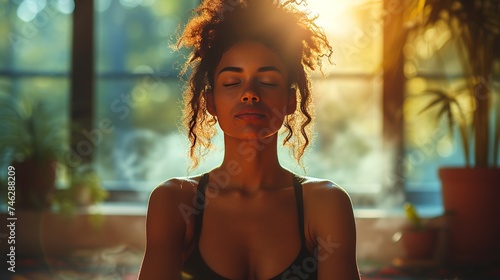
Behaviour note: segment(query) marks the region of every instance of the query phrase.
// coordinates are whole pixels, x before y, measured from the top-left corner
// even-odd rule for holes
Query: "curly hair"
[[[183,124],[186,129],[191,144],[189,154],[193,169],[199,164],[199,156],[205,155],[212,146],[211,139],[216,133],[215,125],[218,121],[207,112],[205,93],[214,87],[214,72],[224,52],[237,42],[243,40],[254,40],[262,43],[278,54],[289,74],[289,86],[297,91],[297,110],[292,114],[285,117],[284,126],[287,133],[282,144],[291,147],[294,156],[299,164],[306,148],[310,143],[312,135],[313,108],[309,76],[306,72],[306,68],[312,71],[321,66],[322,57],[331,57],[332,49],[322,29],[315,24],[316,17],[309,17],[308,14],[297,9],[296,5],[306,5],[305,1],[286,1],[282,3],[276,0],[205,0],[193,11],[194,15],[186,25],[176,44],[177,49],[184,47],[191,49],[191,53],[181,72],[181,76],[191,71],[184,94]]]

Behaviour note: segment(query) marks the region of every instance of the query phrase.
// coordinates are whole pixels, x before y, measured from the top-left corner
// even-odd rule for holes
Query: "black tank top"
[[[271,280],[292,279],[302,279],[317,280],[317,269],[318,265],[317,258],[310,253],[305,244],[304,221],[302,189],[302,183],[303,179],[293,174],[293,181],[297,206],[301,244],[300,250],[294,261],[282,272],[271,278]],[[206,263],[201,255],[199,248],[199,240],[201,232],[203,219],[203,212],[204,206],[195,217],[195,223],[194,236],[196,244],[193,251],[183,264],[183,272],[191,276],[193,280],[228,280],[228,278],[221,276],[212,270]],[[204,173],[200,180],[197,189],[199,201],[201,205],[205,205],[205,191],[208,180],[208,173]]]

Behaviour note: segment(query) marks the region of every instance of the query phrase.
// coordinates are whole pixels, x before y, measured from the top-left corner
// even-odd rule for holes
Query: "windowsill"
[[[82,213],[98,213],[106,215],[138,215],[136,216],[146,215],[147,211],[147,203],[142,203],[134,202],[136,203],[124,202],[106,202],[99,205],[89,207],[88,209],[82,209]],[[354,214],[357,219],[368,219],[391,218],[404,217],[405,215],[404,211],[401,207],[389,208],[385,209],[365,207],[354,207]],[[419,205],[417,208],[419,215],[423,218],[431,218],[441,216],[444,212],[444,211],[441,205]]]
[[[360,208],[354,207],[354,214],[357,219],[383,218],[387,218],[404,217],[405,215],[404,211],[401,207],[395,208],[384,209],[376,208]],[[423,218],[431,218],[443,215],[444,211],[441,205],[427,205],[425,206],[418,206],[417,208],[419,215]]]
[[[147,212],[147,203],[133,202],[105,202],[100,204],[87,207],[81,207],[76,210],[76,213],[84,215],[87,214],[100,214],[108,216],[145,216]],[[357,219],[370,219],[391,218],[404,217],[405,215],[402,208],[389,208],[385,209],[364,207],[354,207],[354,214]],[[443,209],[441,205],[428,205],[424,206],[418,206],[417,209],[420,216],[424,218],[430,218],[440,216],[444,213]],[[5,214],[7,207],[4,204],[0,213]]]
[[[81,213],[85,213],[100,214],[112,216],[117,216],[121,215],[126,216],[145,216],[147,212],[147,204],[143,203],[117,202],[107,202],[85,208],[80,209]]]
[[[109,215],[128,215],[137,216],[146,215],[147,211],[147,205],[142,203],[107,202],[102,204],[80,209],[79,213],[85,213]],[[356,219],[368,219],[391,218],[404,217],[405,215],[403,209],[399,208],[384,209],[374,208],[358,208],[354,207],[354,214]],[[439,216],[443,214],[443,210],[441,206],[418,206],[418,214],[423,218],[430,218]]]

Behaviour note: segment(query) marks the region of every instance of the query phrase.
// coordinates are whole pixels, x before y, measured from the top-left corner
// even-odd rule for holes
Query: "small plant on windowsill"
[[[405,203],[404,208],[406,217],[409,223],[402,229],[400,238],[404,249],[406,258],[412,260],[429,260],[433,259],[436,250],[438,237],[438,230],[435,228],[424,223],[424,222],[417,212],[415,207],[410,203]]]
[[[68,188],[58,190],[55,199],[55,205],[57,210],[63,213],[69,213],[71,214],[75,212],[77,208],[91,206],[99,203],[105,200],[108,196],[108,192],[103,188],[99,177],[95,171],[89,165],[81,165],[70,172],[69,178],[70,183]]]

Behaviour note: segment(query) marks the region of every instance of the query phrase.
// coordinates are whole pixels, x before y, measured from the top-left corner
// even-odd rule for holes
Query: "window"
[[[95,0],[93,17],[95,45],[94,75],[95,79],[93,102],[90,109],[93,126],[97,127],[105,120],[110,128],[101,136],[89,135],[98,139],[93,155],[93,163],[107,189],[112,193],[110,200],[138,200],[144,202],[151,189],[160,182],[172,176],[188,175],[187,142],[178,128],[183,84],[177,76],[186,54],[171,51],[168,45],[174,43],[178,26],[184,24],[199,0],[166,1],[152,0]],[[388,79],[383,56],[389,52],[385,42],[389,21],[400,17],[403,7],[392,4],[399,1],[338,1],[316,0],[303,7],[318,15],[319,25],[323,27],[333,47],[332,65],[324,63],[324,78],[319,71],[312,75],[317,114],[315,143],[305,156],[306,175],[331,179],[345,188],[350,193],[356,207],[369,207],[385,203],[387,197],[400,203],[403,187],[386,177],[404,161],[397,161],[404,154],[410,156],[422,147],[412,137],[420,134],[421,125],[415,126],[408,122],[403,132],[402,117],[394,117],[393,111],[401,110],[403,92],[387,90]],[[69,108],[71,35],[74,0],[49,0],[43,1],[19,0],[15,1],[0,1],[0,35],[9,39],[0,42],[0,89],[2,95],[24,96],[50,104],[50,112],[63,119],[66,127],[73,121]],[[435,177],[430,176],[441,159],[456,163],[458,156],[448,142],[439,142],[434,151],[407,174],[404,183],[407,194],[431,191],[438,196]],[[434,67],[424,60],[412,68],[406,64],[404,70],[408,78],[407,93],[417,88],[423,77],[429,78],[426,83],[441,81],[441,73],[424,72]],[[193,174],[204,171],[220,162],[222,142],[220,133],[215,141],[219,149],[208,157]],[[301,169],[283,148],[279,154],[286,167],[301,173]],[[387,138],[387,127],[402,142],[392,145]],[[403,85],[404,77],[401,69],[401,76],[396,76],[395,81]],[[394,100],[396,110],[388,105],[388,100]],[[2,150],[2,164],[6,164],[6,153]],[[390,50],[395,53],[402,52],[395,48]],[[431,203],[438,203],[433,195]],[[77,5],[89,5],[82,1]],[[395,195],[387,196],[388,191]]]

